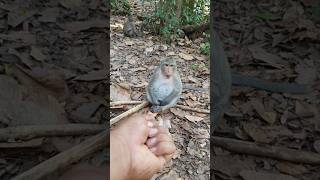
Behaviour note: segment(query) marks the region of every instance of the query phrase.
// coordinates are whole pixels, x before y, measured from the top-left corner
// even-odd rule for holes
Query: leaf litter
[[[142,37],[132,38],[125,37],[122,33],[123,24],[126,22],[126,16],[112,15],[110,23],[111,33],[111,67],[110,71],[111,77],[110,95],[111,101],[122,100],[146,100],[146,93],[145,89],[152,73],[159,64],[162,59],[169,58],[174,58],[177,62],[179,71],[183,84],[187,84],[196,88],[208,87],[209,79],[208,56],[203,56],[200,51],[200,45],[209,39],[201,37],[193,41],[183,38],[177,40],[176,45],[166,44],[159,40],[158,36],[152,35],[146,32]],[[209,179],[209,135],[210,123],[208,114],[196,113],[178,108],[170,108],[170,111],[162,113],[162,119],[170,119],[172,127],[170,131],[174,140],[177,150],[173,160],[164,170],[156,174],[152,179],[160,180],[171,179]],[[178,104],[195,108],[204,109],[208,109],[209,103],[209,91],[190,91],[186,90],[183,94]],[[146,7],[139,2],[134,0],[128,2],[136,5],[133,7],[134,14],[144,13],[138,10]],[[119,112],[119,108],[111,112],[111,117],[115,117]],[[138,26],[142,23],[134,17],[135,21]]]
[[[67,1],[46,1],[22,0],[8,1],[1,1],[0,16],[0,45],[0,128],[27,125],[37,125],[82,123],[103,124],[108,118],[101,118],[105,112],[105,99],[109,94],[106,79],[106,73],[108,38],[106,31],[108,27],[106,16],[106,7],[102,0],[88,1],[83,0]],[[34,146],[33,150],[29,149],[15,149],[15,152],[5,150],[1,150],[0,168],[0,179],[7,180],[35,166],[41,162],[79,143],[88,137],[85,133],[83,136],[74,137],[46,138],[41,141],[22,141],[18,139],[0,143],[3,146],[11,147],[16,146]],[[107,158],[102,158],[98,151],[83,161],[98,166],[107,164]],[[90,160],[101,158],[100,162]],[[59,174],[52,174],[53,179]]]
[[[231,65],[232,71],[254,76],[272,81],[305,84],[313,87],[312,93],[304,95],[294,95],[283,93],[272,93],[245,87],[233,87],[231,101],[233,109],[238,109],[241,115],[233,116],[225,116],[224,122],[218,130],[219,136],[232,137],[255,142],[262,145],[267,144],[273,146],[278,146],[312,152],[319,152],[319,146],[318,121],[314,120],[319,112],[319,76],[320,63],[319,58],[319,34],[320,30],[319,21],[315,20],[309,9],[310,5],[315,7],[318,2],[311,0],[301,0],[292,2],[273,1],[257,4],[239,1],[215,2],[215,19],[219,19],[218,28],[221,33],[226,53]],[[232,162],[226,163],[214,164],[216,179],[242,179],[246,180],[263,179],[319,179],[319,166],[286,162],[284,161],[241,154],[222,150],[217,147],[212,147],[215,153],[210,155],[218,161],[227,154],[226,162],[230,158]],[[240,171],[234,172],[230,170],[230,165],[234,164],[236,157],[244,160],[253,159],[251,170],[246,168],[247,162],[239,162]],[[259,162],[263,162],[262,166]]]

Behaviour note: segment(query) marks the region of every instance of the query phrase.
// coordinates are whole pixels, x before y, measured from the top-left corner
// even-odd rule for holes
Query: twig
[[[63,152],[47,160],[27,171],[21,174],[14,178],[12,179],[15,180],[39,180],[44,178],[58,170],[62,170],[67,166],[78,161],[82,158],[91,154],[105,147],[106,147],[107,144],[109,140],[108,136],[109,132],[106,130],[104,131],[99,133],[99,134],[84,141],[70,149]]]
[[[116,117],[111,119],[110,121],[110,125],[112,125],[116,123],[125,117],[126,117],[134,113],[147,106],[148,104],[148,102],[147,101],[143,101],[142,103],[137,106],[136,106],[133,108],[123,113]]]
[[[52,136],[60,136],[81,135],[95,134],[99,132],[100,132],[105,129],[102,125],[84,124],[62,124],[58,125],[32,125],[28,126],[10,127],[2,129],[0,129],[0,141],[7,141],[10,139],[31,139],[35,137]]]
[[[133,105],[142,103],[144,101],[118,101],[114,102],[110,102],[110,106],[114,106],[127,105]]]
[[[38,139],[34,139],[27,141],[20,142],[6,143],[0,143],[0,149],[4,149],[19,148],[32,148],[41,147],[42,143],[43,145],[44,139],[45,138],[36,138]]]
[[[208,110],[203,109],[193,108],[186,106],[180,105],[176,105],[176,107],[184,110],[197,112],[200,113],[210,114],[210,111]],[[109,105],[114,106],[122,105],[131,104],[138,104],[144,102],[142,101],[120,101],[116,102],[111,102],[111,104]]]
[[[221,137],[213,136],[211,140],[212,140],[214,146],[215,145],[221,147],[230,151],[240,153],[271,158],[299,163],[314,164],[320,165],[320,155],[315,153],[305,151],[290,149],[288,148],[278,147],[267,145],[260,145],[250,142]]]
[[[210,114],[210,111],[208,110],[203,109],[193,108],[186,106],[180,105],[176,105],[176,107],[177,107],[184,110],[192,111],[200,113]]]

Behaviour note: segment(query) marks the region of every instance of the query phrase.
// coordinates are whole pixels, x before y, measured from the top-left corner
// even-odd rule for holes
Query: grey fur
[[[152,104],[151,111],[154,112],[160,112],[168,109],[174,106],[175,106],[181,95],[182,91],[182,84],[179,73],[178,73],[176,64],[175,60],[171,59],[167,59],[162,61],[160,65],[156,69],[150,79],[147,89],[147,100]],[[166,64],[169,64],[174,65],[174,72],[173,78],[175,86],[174,87],[162,85],[160,85],[164,83],[161,81],[159,81],[161,71],[161,67]]]

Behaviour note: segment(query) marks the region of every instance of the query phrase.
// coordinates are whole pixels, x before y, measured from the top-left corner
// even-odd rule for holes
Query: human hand
[[[162,169],[166,162],[171,159],[176,149],[168,130],[155,125],[153,114],[141,115],[143,114],[137,114],[119,122],[116,128],[111,131],[110,142],[110,150],[111,162],[110,160],[111,179],[115,179],[119,180],[126,179],[148,179],[158,171]]]

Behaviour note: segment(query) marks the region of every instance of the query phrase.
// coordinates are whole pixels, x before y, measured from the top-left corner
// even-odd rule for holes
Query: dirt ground
[[[0,7],[0,128],[29,125],[63,125],[71,123],[82,124],[102,124],[107,120],[105,107],[106,103],[105,97],[109,96],[106,73],[108,41],[107,25],[107,8],[103,1],[93,0],[64,1],[46,0],[18,0],[14,1],[0,0]],[[90,134],[83,134],[79,136],[60,137],[57,133],[54,137],[38,137],[31,140],[17,139],[2,139],[0,143],[0,179],[11,179],[16,176],[42,162],[76,145],[91,136]],[[107,154],[107,148],[83,160],[83,164],[92,164],[96,166],[106,165],[108,159]],[[55,179],[54,174],[50,178]],[[31,136],[34,132],[29,132]]]
[[[110,63],[111,85],[111,101],[118,101],[122,100],[131,101],[141,101],[146,99],[146,93],[145,89],[151,74],[163,58],[174,58],[177,60],[179,72],[184,85],[189,85],[193,87],[208,89],[204,92],[184,90],[181,98],[177,104],[188,106],[192,108],[197,108],[209,110],[209,68],[208,64],[209,58],[200,53],[200,44],[207,41],[204,36],[192,41],[186,38],[180,39],[170,44],[166,44],[161,41],[159,36],[152,35],[145,31],[143,36],[135,38],[125,37],[122,32],[123,26],[127,19],[127,16],[111,15],[110,25],[111,27],[111,47],[110,53],[111,59]],[[169,112],[163,114],[162,119],[171,119],[172,127],[170,131],[178,150],[173,159],[164,170],[155,175],[152,179],[157,179],[161,180],[170,179],[209,179],[209,131],[210,127],[209,114],[197,113],[176,108],[171,108]],[[133,7],[133,11],[135,22],[138,28],[142,22],[137,19],[137,15],[141,15],[143,7],[149,6],[148,4],[143,6],[137,1],[130,1]],[[122,106],[117,109],[112,110],[113,115],[117,114],[125,109],[132,108],[129,106]]]
[[[225,46],[225,50],[231,64],[232,71],[265,79],[275,82],[291,82],[312,85],[312,93],[297,95],[282,93],[273,93],[246,87],[232,87],[232,105],[228,111],[222,124],[215,134],[219,136],[253,142],[258,144],[284,147],[314,153],[314,158],[319,158],[320,126],[319,116],[320,88],[319,84],[320,58],[320,29],[319,2],[303,0],[295,1],[242,1],[234,0],[230,1],[215,1],[214,8],[215,26],[219,31]],[[231,180],[240,179],[248,180],[259,179],[286,179],[316,180],[320,178],[320,167],[316,165],[289,162],[267,158],[234,153],[218,147],[213,147],[215,154],[213,167],[217,179]]]

